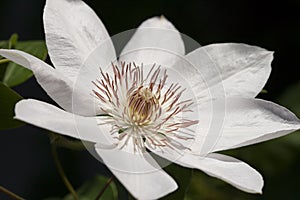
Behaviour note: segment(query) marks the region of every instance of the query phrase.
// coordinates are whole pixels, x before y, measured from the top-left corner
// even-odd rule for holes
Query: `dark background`
[[[91,6],[102,20],[111,35],[130,29],[135,28],[144,20],[155,15],[164,15],[183,33],[198,41],[202,45],[223,42],[240,42],[259,46],[275,52],[275,57],[272,64],[273,70],[265,89],[269,92],[258,97],[277,102],[278,97],[289,87],[299,81],[300,24],[300,1],[295,0],[275,1],[263,0],[259,1],[249,0],[231,1],[217,0],[157,0],[147,1],[127,0],[119,1],[115,0],[105,1],[99,1],[85,0],[87,4]],[[50,153],[49,140],[47,134],[40,129],[26,124],[26,127],[0,132],[0,184],[6,187],[27,199],[40,199],[51,196],[62,196],[67,192],[56,171]],[[12,33],[18,33],[20,40],[44,39],[42,20],[44,0],[0,0],[0,18],[1,22],[0,35],[0,40],[7,40]],[[74,185],[79,186],[84,180],[99,172],[107,170],[87,152],[77,152],[66,150],[60,150],[60,155],[64,166]],[[284,199],[300,199],[300,193],[298,189],[300,176],[299,168],[300,162],[296,159],[290,167],[285,170],[284,175],[287,179],[277,180],[276,176],[270,178],[266,177],[266,195],[254,197],[262,199]],[[24,97],[37,99],[53,103],[52,101],[36,82],[34,77],[20,86],[13,88]],[[276,166],[279,163],[271,163]]]

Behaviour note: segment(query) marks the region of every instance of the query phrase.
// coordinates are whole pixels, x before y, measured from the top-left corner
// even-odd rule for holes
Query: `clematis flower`
[[[40,60],[22,51],[0,49],[1,55],[33,71],[38,82],[47,93],[61,108],[37,100],[29,99],[18,102],[15,109],[16,119],[68,136],[94,143],[94,149],[111,171],[135,198],[142,199],[158,199],[177,189],[177,184],[159,165],[151,155],[153,153],[185,167],[198,169],[212,176],[223,180],[241,190],[252,193],[262,193],[263,178],[257,171],[247,164],[234,158],[216,153],[216,152],[240,147],[283,136],[300,128],[300,121],[293,113],[277,104],[255,98],[267,81],[271,71],[272,52],[251,45],[229,43],[204,46],[186,54],[182,37],[175,27],[164,17],[156,17],[148,19],[140,25],[117,59],[114,46],[104,26],[93,10],[80,0],[47,0],[44,11],[44,23],[46,42],[54,68]]]

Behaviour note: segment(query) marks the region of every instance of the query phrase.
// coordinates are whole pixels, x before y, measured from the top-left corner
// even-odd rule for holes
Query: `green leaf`
[[[2,63],[4,64],[0,64],[0,80],[4,80],[3,79],[6,69],[8,63]],[[9,41],[0,41],[0,49],[7,49],[9,45],[8,42]],[[0,60],[5,59],[5,58],[0,55]]]
[[[0,49],[10,49],[16,45],[18,39],[18,35],[17,34],[13,34],[8,41],[0,41]],[[4,57],[0,56],[0,75],[0,80],[3,80],[5,73],[8,63],[9,62],[1,62],[1,61],[5,61],[1,59],[3,59],[7,60]]]
[[[294,85],[290,87],[279,97],[278,102],[282,105],[286,107],[292,111],[293,112],[300,117],[300,82],[299,82]]]
[[[15,47],[17,43],[18,39],[18,34],[14,33],[16,34],[13,34],[10,38],[8,42],[8,49],[11,49]]]
[[[180,166],[175,164],[171,164],[164,169],[170,176],[172,176],[178,185],[178,189],[174,192],[168,195],[161,199],[164,200],[183,199],[184,199],[185,195],[190,184],[191,179],[193,171],[192,169],[186,168]]]
[[[0,41],[0,48],[3,49],[7,49],[9,46],[9,42],[7,41]],[[3,58],[1,55],[0,58]]]
[[[77,194],[80,200],[89,200],[96,199],[96,198],[108,181],[108,179],[100,175],[97,175],[97,176],[90,180],[86,182],[77,190]],[[103,194],[100,199],[100,200],[104,200],[108,199],[111,200],[116,200],[118,199],[118,195],[117,188],[114,182],[111,182],[108,187]],[[72,194],[69,194],[62,199],[64,200],[73,200],[73,197],[70,195]]]
[[[30,78],[33,74],[31,71],[23,67],[12,62],[11,61],[8,65],[3,78],[3,83],[8,86],[11,87],[18,85],[24,82]],[[15,49],[17,49],[28,53],[42,60],[45,60],[47,56],[47,49],[44,41],[22,41],[24,42],[19,42],[15,44]]]
[[[1,109],[0,116],[0,130],[13,128],[18,127],[24,125],[24,124],[18,121],[13,119],[14,115],[14,109],[15,105],[18,101],[22,99],[22,97],[11,89],[4,85],[0,82],[0,111]]]
[[[4,64],[0,64],[0,80],[4,80],[3,79],[6,69],[7,63],[2,63]]]

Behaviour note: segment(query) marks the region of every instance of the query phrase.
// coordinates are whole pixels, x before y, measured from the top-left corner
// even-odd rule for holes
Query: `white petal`
[[[58,108],[50,104],[43,102],[31,99],[27,100],[22,100],[17,103],[15,109],[16,119],[23,121],[42,128],[64,135],[87,141],[96,143],[100,143],[104,145],[111,145],[112,139],[109,132],[109,126],[105,125],[98,125],[99,121],[92,117],[84,117],[72,114]]]
[[[273,58],[273,53],[259,47],[242,44],[227,43],[223,44],[214,44],[202,47],[201,47],[190,53],[173,68],[181,72],[181,76],[185,77],[187,82],[189,82],[197,96],[199,102],[226,96],[226,97],[233,96],[252,98],[256,96],[263,88],[271,72],[271,62]]]
[[[177,185],[175,181],[166,173],[161,169],[153,158],[147,153],[140,154],[138,153],[134,154],[121,150],[117,149],[102,149],[96,145],[96,151],[103,160],[107,166],[118,179],[135,198],[140,199],[157,199],[164,196],[177,189]]]
[[[104,67],[116,59],[115,52],[112,42],[103,24],[92,9],[81,0],[70,1],[68,0],[47,0],[44,11],[44,25],[46,37],[46,41],[50,57],[54,65],[73,81],[75,81],[83,64],[85,64],[86,60],[95,60],[95,62],[89,62],[89,71],[94,71],[90,75],[94,78],[93,73],[99,73],[99,66]],[[102,54],[98,54],[93,53],[97,48],[101,50]],[[95,80],[93,78],[89,81]]]
[[[9,50],[1,49],[0,54],[5,57],[12,61],[25,67],[28,69],[32,70],[38,82],[52,99],[65,109],[69,111],[71,110],[71,102],[72,84],[69,79],[65,77],[59,73],[53,68],[44,62],[33,56],[24,52],[16,50]]]
[[[154,65],[152,64],[162,65],[166,67],[170,67],[179,59],[185,54],[184,44],[180,34],[176,28],[165,17],[161,16],[162,17],[154,17],[147,20],[142,23],[137,29],[135,33],[123,50],[120,56],[120,60],[128,62],[136,62],[139,66],[142,62],[145,65]]]
[[[200,115],[199,131],[195,143],[192,148],[195,151],[204,153],[235,148],[256,143],[261,142],[282,136],[297,130],[300,129],[300,120],[291,112],[287,109],[274,103],[258,99],[234,98],[226,98],[228,99],[215,101],[216,105],[225,105],[223,106],[215,106],[215,110],[206,109],[204,108],[210,106],[203,106]],[[220,123],[211,123],[213,118],[218,118],[218,116],[224,117],[217,121]],[[206,130],[210,129],[213,130],[213,128],[219,126],[218,132],[210,132]],[[205,120],[206,116],[211,116],[211,119]],[[208,146],[204,143],[209,143],[209,146]],[[223,114],[225,110],[225,117]]]
[[[262,193],[263,179],[261,175],[254,169],[247,164],[241,161],[231,157],[219,154],[209,154],[204,157],[193,155],[188,152],[185,153],[181,152],[176,152],[175,150],[168,148],[164,148],[163,151],[155,151],[154,153],[162,157],[172,161],[176,163],[185,167],[198,169],[206,173],[211,176],[218,178],[232,185],[241,190],[251,193]]]
[[[219,154],[210,154],[204,158],[198,158],[192,155],[182,158],[181,162],[188,164],[192,166],[203,171],[209,175],[220,179],[230,184],[243,191],[251,193],[262,193],[263,183],[263,179],[259,172],[258,172],[253,168],[247,164],[241,161],[231,157]]]
[[[88,90],[82,86],[84,85],[76,84],[76,89],[73,89],[73,83],[58,70],[53,68],[44,62],[37,58],[31,55],[21,51],[17,50],[10,50],[0,49],[0,54],[5,57],[12,61],[25,67],[28,69],[32,70],[38,82],[51,98],[63,108],[68,111],[78,114],[85,115],[93,115],[101,112],[98,107],[96,107],[97,102],[95,102],[95,98],[91,95],[92,89]],[[80,84],[80,81],[76,82]]]

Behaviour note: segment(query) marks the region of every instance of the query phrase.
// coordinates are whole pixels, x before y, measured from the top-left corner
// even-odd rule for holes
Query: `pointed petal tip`
[[[211,46],[220,45],[218,46],[226,45],[231,45],[233,47],[242,48],[240,47],[246,48],[244,47],[249,48],[253,48],[251,49],[258,51],[256,52],[261,52],[261,54],[269,55],[273,55],[275,52],[259,46],[253,45],[242,43],[234,43],[231,42],[227,43],[217,43],[209,45]]]
[[[263,50],[265,51],[265,55],[271,57],[273,59],[275,51]]]
[[[262,195],[263,193],[263,184],[260,188],[256,189],[255,189],[252,191],[248,191],[249,193]]]
[[[160,17],[161,20],[166,19],[164,15],[162,14]]]
[[[256,171],[253,172],[255,173],[250,176],[252,176],[252,180],[249,179],[247,182],[242,183],[238,184],[234,183],[229,180],[223,180],[225,181],[238,189],[245,192],[252,194],[258,194],[262,195],[263,191],[264,181],[261,175],[261,174]]]
[[[170,67],[174,65],[181,57],[185,55],[185,46],[182,38],[180,33],[172,23],[166,19],[164,15],[147,18],[139,27],[138,27],[132,37],[121,52],[120,55],[120,60],[134,62],[138,63],[142,63],[146,65],[156,63],[156,64]]]
[[[162,14],[161,16],[160,14],[159,18],[158,16],[159,20],[164,21],[162,20],[167,21],[169,20]]]
[[[264,183],[262,180],[262,184],[258,189],[258,191],[257,189],[255,193],[261,195],[263,194],[263,189]]]
[[[270,63],[271,63],[274,58],[274,55],[275,51],[271,51],[261,47],[257,47],[260,51],[260,55],[265,57],[265,59],[268,59]],[[268,66],[271,67],[271,66],[272,65]]]
[[[142,25],[145,27],[143,28],[160,28],[169,29],[173,29],[175,28],[173,24],[165,17],[165,15],[161,14],[163,15],[151,17],[144,21]]]
[[[241,189],[243,190],[249,193],[255,194],[259,194],[262,195],[263,191],[264,184],[264,180],[261,174],[255,170],[255,173],[257,174],[257,178],[256,182],[255,180],[256,184],[254,184],[247,189],[244,190],[245,189]]]
[[[255,194],[262,195],[263,194],[262,187],[260,188],[248,190],[241,189],[244,191],[251,194]]]

